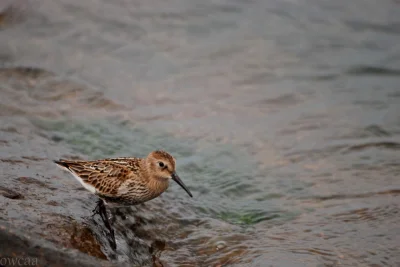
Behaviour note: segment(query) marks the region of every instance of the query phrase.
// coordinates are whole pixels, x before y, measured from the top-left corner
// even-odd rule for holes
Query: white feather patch
[[[74,178],[80,182],[83,187],[89,191],[94,194],[96,193],[96,188],[91,185],[86,183],[76,174],[70,170],[65,167],[58,165],[61,169],[65,170],[72,174]]]
[[[118,194],[122,195],[128,193],[129,189],[129,181],[125,181],[125,182],[121,184],[121,185],[118,189]]]

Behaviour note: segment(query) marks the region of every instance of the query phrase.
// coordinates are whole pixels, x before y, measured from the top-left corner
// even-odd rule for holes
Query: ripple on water
[[[357,209],[335,214],[331,216],[332,219],[339,220],[345,222],[350,222],[373,221],[384,221],[393,218],[397,217],[400,212],[400,206],[392,204],[391,205],[381,206],[369,208],[365,208]]]
[[[400,76],[400,70],[374,66],[354,66],[346,71],[346,74],[356,76],[369,76],[367,77],[374,76]]]
[[[125,107],[116,103],[94,88],[83,82],[70,77],[63,77],[54,73],[38,67],[8,66],[0,67],[0,87],[2,90],[2,97],[0,101],[0,110],[3,115],[22,115],[50,117],[54,117],[67,114],[77,114],[110,111],[119,111],[124,109]]]
[[[2,30],[23,22],[28,17],[29,13],[31,10],[30,3],[27,1],[2,1],[2,3],[0,3],[0,30]]]

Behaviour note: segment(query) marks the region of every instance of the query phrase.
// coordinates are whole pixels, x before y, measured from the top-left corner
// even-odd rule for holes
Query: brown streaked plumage
[[[112,158],[90,161],[79,161],[65,160],[53,161],[70,172],[86,189],[100,197],[104,201],[107,206],[125,206],[134,205],[148,201],[162,194],[169,187],[169,179],[174,179],[192,198],[192,195],[178,176],[175,171],[175,159],[166,151],[152,151],[146,158]]]

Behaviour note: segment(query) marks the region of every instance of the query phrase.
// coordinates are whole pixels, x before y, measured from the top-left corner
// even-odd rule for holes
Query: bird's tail
[[[53,162],[59,165],[59,166],[64,167],[68,169],[69,167],[69,166],[68,162],[62,159],[58,159],[60,160],[53,160]]]

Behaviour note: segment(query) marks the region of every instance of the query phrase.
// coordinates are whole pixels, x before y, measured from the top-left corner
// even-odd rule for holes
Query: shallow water
[[[400,208],[399,152],[400,148],[400,34],[399,2],[390,0],[323,1],[309,0],[287,1],[187,1],[179,0],[157,1],[111,1],[31,0],[28,4],[20,0],[13,3],[21,9],[18,22],[5,22],[0,33],[0,60],[7,65],[40,67],[37,72],[10,68],[0,70],[0,102],[1,136],[10,136],[21,129],[28,138],[38,136],[47,140],[51,148],[40,142],[36,147],[50,158],[78,156],[91,159],[115,156],[145,156],[150,150],[163,148],[177,157],[179,174],[195,195],[192,200],[175,184],[160,198],[151,203],[117,212],[116,223],[119,250],[116,255],[106,254],[115,260],[138,263],[149,262],[139,257],[141,244],[157,240],[160,259],[172,266],[345,266],[396,266],[400,264]],[[17,157],[28,152],[10,151]]]

